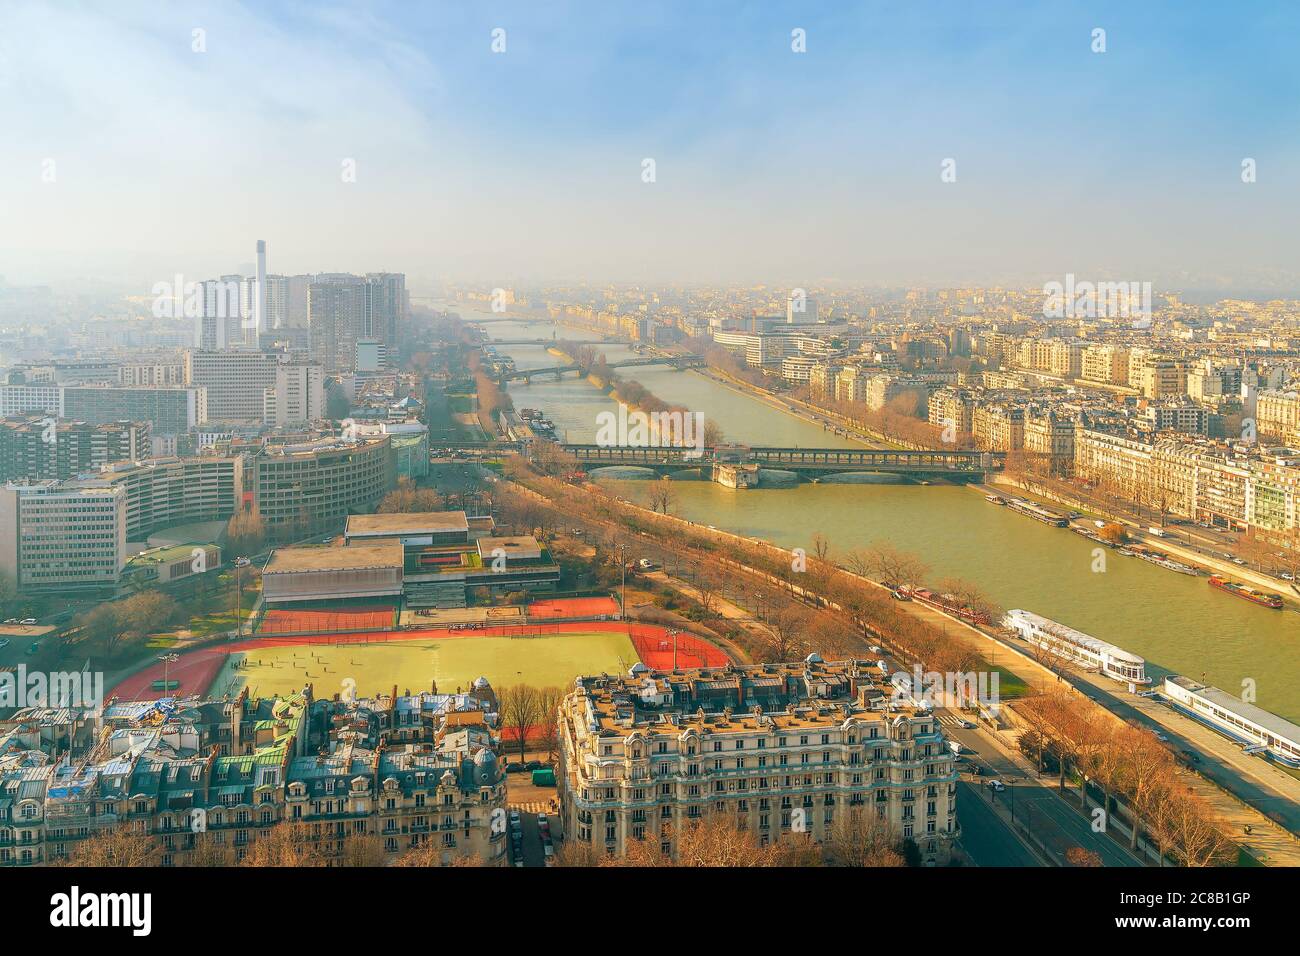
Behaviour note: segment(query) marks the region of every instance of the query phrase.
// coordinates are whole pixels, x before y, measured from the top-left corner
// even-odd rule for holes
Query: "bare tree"
[[[879,817],[871,808],[850,806],[836,812],[829,834],[823,844],[823,852],[828,865],[848,867],[901,867],[905,865],[904,857],[898,848],[898,840],[891,831],[887,821]]]
[[[541,714],[541,695],[537,689],[524,683],[505,687],[499,694],[499,705],[503,726],[517,733],[521,760],[526,752],[528,731],[538,724]]]

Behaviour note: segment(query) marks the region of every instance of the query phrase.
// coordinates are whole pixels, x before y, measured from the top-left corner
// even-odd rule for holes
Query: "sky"
[[[1031,285],[1062,276],[1154,282],[1160,288],[1300,291],[1295,235],[1300,207],[1300,3],[1224,3],[666,2],[172,3],[0,1],[0,273],[10,284],[108,278],[148,286],[179,273],[190,280],[248,268],[256,239],[266,239],[271,272],[406,271],[416,292],[424,282],[632,281],[718,284]],[[792,50],[794,30],[803,30],[806,52]],[[1245,161],[1254,161],[1254,182],[1242,182]]]

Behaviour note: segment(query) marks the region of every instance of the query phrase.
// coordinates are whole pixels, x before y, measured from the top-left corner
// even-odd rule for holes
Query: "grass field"
[[[572,634],[539,637],[453,636],[353,645],[303,645],[260,648],[231,654],[210,687],[210,694],[236,693],[246,685],[255,695],[264,696],[293,692],[310,680],[319,699],[341,691],[346,678],[353,679],[359,696],[389,693],[395,684],[399,692],[428,690],[436,680],[440,693],[467,688],[474,679],[483,675],[496,688],[524,682],[536,687],[555,685],[568,687],[579,674],[619,673],[640,659],[626,634],[576,632]],[[242,660],[247,666],[235,667]]]

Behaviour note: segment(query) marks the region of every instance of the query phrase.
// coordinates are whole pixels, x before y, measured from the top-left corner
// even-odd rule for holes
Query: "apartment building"
[[[126,362],[118,366],[118,375],[117,384],[130,387],[141,386],[161,386],[172,387],[186,384],[185,375],[185,364],[182,358],[178,358],[174,361],[158,362]]]
[[[331,438],[299,443],[267,444],[248,455],[245,482],[268,529],[273,532],[288,532],[295,529],[314,529],[332,526],[354,511],[370,510],[395,484],[396,463],[390,436],[386,435],[355,440]]]
[[[1290,444],[1300,444],[1300,392],[1266,389],[1258,392],[1256,402],[1256,413],[1255,417],[1257,433],[1260,438],[1284,442]]]
[[[18,416],[0,420],[0,481],[58,479],[66,479],[114,462],[139,460],[150,456],[150,425],[146,422],[119,422],[94,425],[82,422],[61,421],[49,416]]]
[[[1075,435],[1075,473],[1143,505],[1236,531],[1257,528],[1273,532],[1290,532],[1297,528],[1297,488],[1300,484],[1300,452],[1284,448],[1237,446],[1221,442],[1163,437],[1153,441],[1136,434],[1103,432],[1080,426]]]
[[[127,561],[126,495],[121,489],[109,487],[85,487],[70,483],[49,480],[22,484],[7,483],[0,488],[0,574],[20,591],[109,587],[116,584]]]
[[[7,417],[31,414],[40,414],[59,417],[63,417],[63,387],[55,384],[0,384],[0,416]]]
[[[1090,346],[1084,349],[1082,354],[1079,377],[1088,382],[1120,386],[1126,386],[1129,380],[1128,367],[1129,363],[1127,350],[1119,346],[1102,344]]]
[[[264,413],[264,395],[267,388],[275,386],[278,366],[284,357],[274,352],[225,350],[209,351],[195,349],[185,352],[185,381],[187,385],[204,387],[207,397],[207,422],[262,422]]]
[[[1206,435],[1208,430],[1210,413],[1205,407],[1187,402],[1176,401],[1157,404],[1148,404],[1139,414],[1139,425],[1149,431],[1162,431],[1171,430],[1193,435]]]
[[[1072,470],[1074,462],[1075,423],[1072,419],[1049,409],[1032,409],[1024,416],[1023,429],[1023,451],[1047,458],[1051,471],[1055,474],[1067,474]]]
[[[325,418],[325,407],[324,372],[318,364],[281,363],[276,366],[274,374],[274,384],[264,389],[262,419],[264,424],[277,427],[311,422]]]
[[[162,866],[193,864],[195,855],[218,848],[238,863],[256,840],[281,823],[297,823],[310,846],[327,859],[339,855],[351,837],[378,840],[386,857],[434,843],[445,865],[471,854],[494,866],[505,862],[504,781],[496,756],[497,740],[488,719],[496,696],[483,678],[466,694],[384,696],[354,700],[315,700],[310,683],[297,694],[253,699],[245,688],[235,699],[190,699],[108,703],[100,713],[78,709],[24,709],[0,725],[0,866],[54,864],[74,853],[79,842],[112,828],[131,826],[156,844]]]
[[[143,541],[156,530],[170,526],[198,522],[228,520],[243,501],[243,466],[241,457],[204,456],[149,459],[145,461],[117,463],[106,467],[96,474],[84,476],[69,483],[84,488],[120,488],[125,494],[126,529],[129,541]]]
[[[928,404],[928,423],[939,428],[950,428],[959,434],[970,434],[973,430],[973,416],[976,402],[973,395],[969,391],[952,387],[945,387],[937,390],[930,397]]]
[[[834,396],[836,401],[845,402],[865,402],[867,398],[867,389],[871,374],[860,366],[850,365],[844,367],[836,376],[834,382]]]
[[[972,413],[972,432],[977,445],[982,448],[997,451],[1019,451],[1025,447],[1025,409],[1017,405],[991,403],[978,405]]]
[[[726,818],[755,836],[761,845],[788,839],[826,840],[839,814],[872,814],[900,839],[914,840],[926,862],[946,862],[959,831],[956,813],[956,772],[938,720],[931,711],[900,700],[874,667],[858,661],[824,662],[815,653],[802,662],[654,672],[637,663],[625,677],[582,677],[560,707],[561,748],[558,781],[566,835],[611,855],[623,855],[632,840],[650,840],[671,856],[682,828],[708,817]]]
[[[77,386],[62,386],[61,417],[96,424],[118,421],[148,421],[156,435],[183,435],[208,420],[207,392],[203,387]]]
[[[1145,398],[1157,400],[1177,398],[1186,395],[1186,371],[1184,363],[1180,360],[1150,356],[1145,356],[1137,370],[1137,379],[1130,382]]]

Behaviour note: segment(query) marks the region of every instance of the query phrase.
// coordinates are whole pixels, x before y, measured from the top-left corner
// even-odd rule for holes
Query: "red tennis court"
[[[629,630],[629,635],[640,658],[648,667],[658,670],[666,670],[702,667],[719,667],[727,664],[730,658],[723,650],[693,635],[682,633],[672,636],[662,627],[632,623]]]
[[[613,617],[619,614],[618,603],[612,597],[589,597],[587,598],[558,598],[533,601],[527,607],[527,616],[533,619],[587,618]]]
[[[276,634],[327,633],[388,629],[394,625],[395,608],[391,606],[369,606],[365,607],[313,608],[274,608],[267,610],[258,628],[258,633],[266,635]]]

